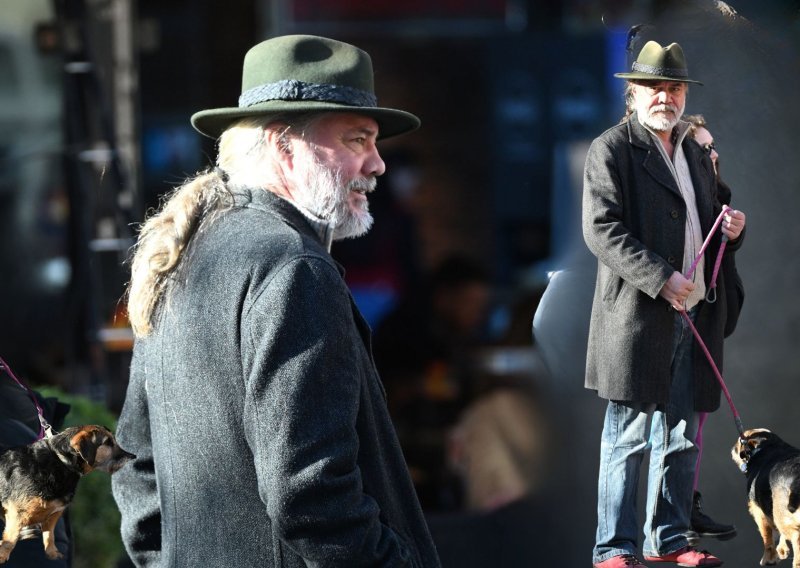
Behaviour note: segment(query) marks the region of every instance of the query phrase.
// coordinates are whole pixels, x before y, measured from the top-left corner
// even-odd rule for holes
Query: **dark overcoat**
[[[675,310],[658,294],[674,271],[682,272],[687,210],[676,181],[655,143],[634,114],[625,122],[609,129],[591,143],[585,166],[583,201],[583,233],[588,247],[599,260],[589,333],[585,386],[608,400],[665,403],[668,399]],[[721,208],[711,161],[697,143],[687,137],[681,141],[694,187],[703,236],[708,234]],[[722,370],[723,342],[728,309],[724,276],[721,272],[717,284],[717,301],[700,303],[696,326],[718,367]],[[694,410],[711,412],[718,409],[721,389],[710,365],[700,349],[694,349]],[[721,231],[717,231],[705,254],[705,281],[710,285],[714,262],[721,243]],[[742,237],[726,246],[726,255],[732,255],[741,245]]]
[[[264,190],[237,196],[237,204],[196,233],[176,274],[169,299],[159,310],[154,332],[135,344],[129,385],[117,432],[120,445],[139,457],[113,476],[113,492],[122,513],[122,537],[136,566],[185,567],[439,567],[439,562],[387,411],[384,392],[372,360],[369,329],[355,306],[339,269],[306,219],[291,204]]]

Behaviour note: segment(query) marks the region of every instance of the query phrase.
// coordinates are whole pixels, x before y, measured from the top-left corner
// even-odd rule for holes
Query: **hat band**
[[[294,80],[283,80],[273,83],[269,83],[252,88],[242,93],[239,99],[239,108],[245,108],[257,104],[273,100],[332,102],[361,107],[377,107],[377,99],[372,93],[351,87],[331,84],[322,84],[310,83]]]
[[[633,62],[631,70],[639,72],[679,79],[684,79],[688,77],[688,73],[686,69],[678,68],[673,68],[657,67],[637,62]]]

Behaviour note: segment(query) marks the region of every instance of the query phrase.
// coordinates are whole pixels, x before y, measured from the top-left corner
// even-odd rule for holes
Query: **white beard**
[[[328,167],[314,159],[303,177],[301,191],[295,193],[295,199],[299,205],[317,217],[330,223],[333,228],[333,239],[338,240],[358,237],[368,232],[374,222],[369,210],[367,200],[360,201],[360,209],[356,211],[352,210],[349,201],[349,195],[351,190],[374,191],[377,182],[375,178],[357,178],[347,183],[343,183],[341,170]]]
[[[644,105],[636,110],[642,124],[657,132],[664,132],[671,131],[678,122],[683,114],[684,108],[679,109],[671,105],[659,105],[655,107],[647,108]],[[673,114],[669,114],[658,112],[667,109],[673,111]]]

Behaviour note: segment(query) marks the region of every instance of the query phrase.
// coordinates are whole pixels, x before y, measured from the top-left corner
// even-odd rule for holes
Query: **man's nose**
[[[368,159],[365,163],[366,175],[376,176],[380,176],[384,174],[386,169],[385,164],[376,148],[375,148]]]

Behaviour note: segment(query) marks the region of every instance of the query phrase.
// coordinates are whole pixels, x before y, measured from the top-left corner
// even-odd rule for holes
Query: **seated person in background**
[[[466,408],[450,434],[448,446],[448,465],[460,474],[464,487],[465,506],[468,510],[490,511],[524,498],[534,490],[543,474],[546,438],[542,416],[537,407],[535,399],[525,388],[505,386],[493,389],[478,398]]]
[[[464,511],[428,514],[428,522],[444,568],[483,568],[487,566],[563,566],[563,552],[556,547],[541,545],[563,537],[564,528],[552,519],[553,511],[560,511],[563,506],[562,494],[555,498],[549,492],[554,455],[553,433],[546,409],[547,405],[531,373],[508,373],[482,372],[478,378],[480,394],[461,413],[456,425],[449,432],[447,452],[448,467],[457,477],[463,489]]]

